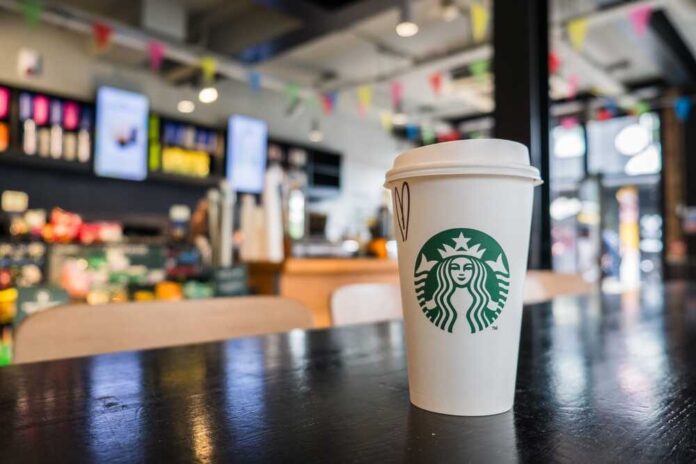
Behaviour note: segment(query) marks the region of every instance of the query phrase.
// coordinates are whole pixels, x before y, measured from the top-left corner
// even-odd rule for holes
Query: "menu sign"
[[[144,95],[110,87],[102,87],[98,90],[97,103],[95,167],[96,175],[131,180],[144,180],[147,174],[147,125],[149,106],[148,99]]]
[[[240,115],[234,115],[229,118],[228,124],[227,177],[235,191],[254,193],[260,193],[263,189],[266,164],[267,138],[268,131],[267,125],[264,121]]]

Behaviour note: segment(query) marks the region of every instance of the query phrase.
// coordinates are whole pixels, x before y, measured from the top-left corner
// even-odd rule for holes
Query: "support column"
[[[540,172],[545,184],[536,189],[530,248],[529,267],[535,269],[549,269],[551,265],[551,249],[549,201],[549,118],[548,63],[548,0],[537,0],[503,1],[494,1],[494,32],[493,39],[495,59],[495,137],[516,141],[525,144],[530,150],[531,162]]]

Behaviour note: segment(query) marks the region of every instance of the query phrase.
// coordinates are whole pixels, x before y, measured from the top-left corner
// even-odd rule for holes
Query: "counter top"
[[[369,462],[696,462],[696,436],[696,285],[669,285],[621,295],[564,298],[524,309],[514,410],[490,417],[455,417],[426,412],[409,404],[403,327],[401,321],[237,339],[222,342],[0,368],[0,448],[4,462]]]

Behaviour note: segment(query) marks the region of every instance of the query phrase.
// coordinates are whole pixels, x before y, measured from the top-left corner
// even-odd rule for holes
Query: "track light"
[[[401,13],[400,21],[396,27],[396,33],[401,37],[411,37],[417,34],[419,30],[418,25],[413,21],[412,0],[404,0],[401,7]]]
[[[216,88],[212,86],[208,86],[201,89],[198,96],[200,102],[207,104],[215,102],[218,98],[218,92]]]
[[[186,99],[182,99],[184,100],[179,101],[177,105],[177,110],[182,113],[192,113],[195,109],[195,105],[193,101]]]

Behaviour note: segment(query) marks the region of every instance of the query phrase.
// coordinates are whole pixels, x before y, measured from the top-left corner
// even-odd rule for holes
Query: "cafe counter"
[[[398,284],[398,266],[396,260],[367,258],[347,259],[307,259],[291,258],[282,263],[249,263],[249,284],[253,293],[265,295],[277,295],[301,301],[313,312],[316,327],[327,327],[331,325],[330,300],[332,292],[341,286],[358,283],[389,283]]]

